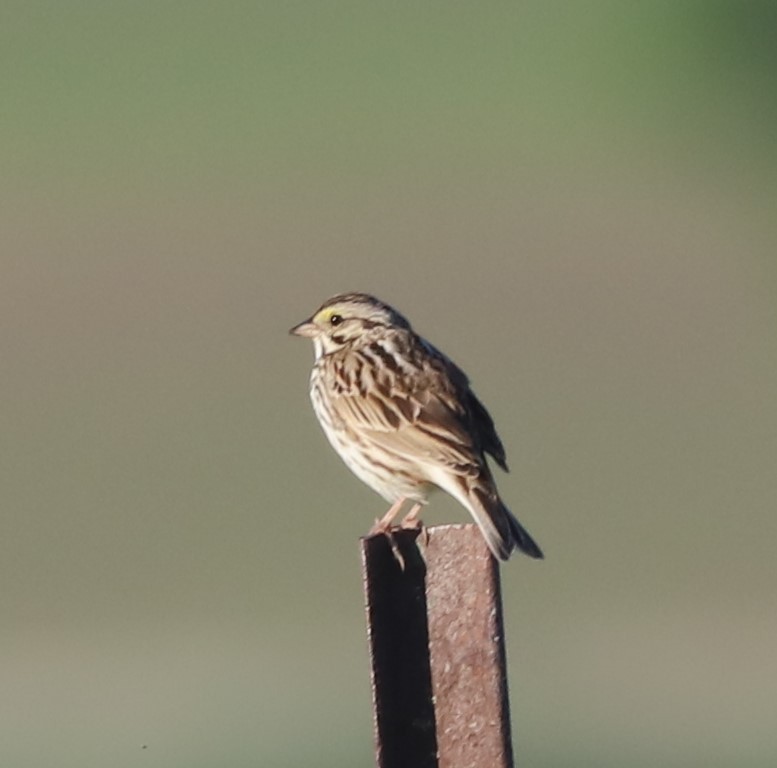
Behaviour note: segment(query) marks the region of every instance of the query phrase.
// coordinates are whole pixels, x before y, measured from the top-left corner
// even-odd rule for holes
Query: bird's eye
[[[330,324],[333,326],[337,326],[343,321],[343,317],[341,315],[337,314],[333,314],[330,318]]]

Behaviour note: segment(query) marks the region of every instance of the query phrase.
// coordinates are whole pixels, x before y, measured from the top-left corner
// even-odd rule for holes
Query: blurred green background
[[[502,569],[515,740],[521,766],[772,766],[777,758],[777,560],[775,556],[777,479],[777,7],[774,2],[506,3],[7,2],[0,3],[0,222],[3,237],[0,294],[2,533],[0,537],[0,764],[14,768],[371,766],[371,711],[357,540],[386,505],[348,473],[325,442],[306,399],[312,349],[285,332],[336,291],[367,290],[394,304],[467,371],[497,421],[514,471],[499,479],[502,493],[546,551],[543,564],[518,557]],[[425,518],[428,524],[467,519],[455,502],[440,497]]]

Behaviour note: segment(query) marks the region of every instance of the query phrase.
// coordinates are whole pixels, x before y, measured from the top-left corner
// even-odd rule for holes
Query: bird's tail
[[[507,560],[512,552],[516,548],[532,558],[540,559],[544,557],[540,547],[501,500],[496,493],[476,486],[471,490],[469,497],[471,512],[494,556],[501,560]]]
[[[512,533],[514,546],[526,555],[536,559],[544,559],[543,552],[531,536],[507,507],[502,504],[502,509],[508,519]]]

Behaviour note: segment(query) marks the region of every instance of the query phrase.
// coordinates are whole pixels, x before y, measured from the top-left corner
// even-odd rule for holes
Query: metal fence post
[[[427,528],[425,544],[418,540],[418,531],[397,531],[393,536],[406,566],[402,569],[384,535],[362,540],[363,569],[370,647],[375,725],[376,760],[378,768],[512,768],[513,764],[498,565],[474,525],[455,525]]]

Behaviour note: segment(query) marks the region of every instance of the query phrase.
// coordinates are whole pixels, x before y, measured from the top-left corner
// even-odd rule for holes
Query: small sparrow
[[[313,339],[315,359],[310,381],[310,394],[314,410],[331,445],[353,473],[392,505],[369,533],[387,533],[406,500],[415,504],[402,522],[403,527],[418,527],[418,514],[433,489],[440,488],[452,496],[472,514],[494,556],[505,561],[515,548],[534,558],[543,558],[542,551],[500,498],[486,459],[486,453],[506,472],[505,450],[496,432],[492,418],[471,389],[466,374],[435,347],[416,333],[402,314],[375,297],[362,293],[345,293],[327,300],[311,317],[290,330],[292,334]]]

